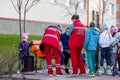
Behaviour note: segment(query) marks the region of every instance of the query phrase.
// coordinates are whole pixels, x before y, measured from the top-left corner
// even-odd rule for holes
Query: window
[[[84,0],[84,9],[87,9],[87,0]]]
[[[114,15],[114,4],[109,4],[109,11],[110,15]]]
[[[57,0],[50,0],[51,3],[57,3],[59,1]]]
[[[87,9],[87,0],[84,0],[80,2],[80,5],[81,9]]]
[[[93,9],[92,14],[92,21],[95,21],[95,11]]]
[[[74,4],[74,0],[66,0],[67,7],[68,6],[73,6]]]

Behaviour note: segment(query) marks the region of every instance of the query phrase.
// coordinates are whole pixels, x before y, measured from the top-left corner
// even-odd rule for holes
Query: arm
[[[89,43],[90,37],[90,33],[89,29],[86,33],[84,45],[84,48],[87,49]]]
[[[72,32],[74,29],[74,25],[72,23],[69,28],[66,32],[66,35],[70,36]]]

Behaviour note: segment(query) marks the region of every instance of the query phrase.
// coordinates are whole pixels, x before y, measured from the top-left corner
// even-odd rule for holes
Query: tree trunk
[[[22,32],[21,29],[21,9],[19,12],[19,25],[20,37],[20,41],[21,39]]]

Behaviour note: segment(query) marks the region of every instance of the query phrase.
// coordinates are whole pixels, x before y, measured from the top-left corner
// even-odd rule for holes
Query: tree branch
[[[18,9],[16,8],[14,2],[13,4],[13,0],[11,0],[11,2],[17,13],[19,13]]]

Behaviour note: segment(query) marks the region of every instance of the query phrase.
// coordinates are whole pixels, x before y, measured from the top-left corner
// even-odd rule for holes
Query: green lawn
[[[18,51],[18,47],[20,40],[20,39],[19,35],[3,34],[0,34],[0,54],[3,54],[7,52],[5,52],[7,48],[9,48],[13,46],[15,47],[14,50],[14,51]],[[31,42],[33,40],[41,40],[42,37],[41,36],[29,35],[29,37],[28,41]]]
[[[16,71],[17,67],[18,57],[18,47],[20,40],[20,39],[19,35],[15,35],[11,34],[13,35],[9,34],[0,34],[0,73],[9,72],[9,69],[10,71],[13,67],[13,71]],[[40,36],[30,35],[28,41],[31,42],[33,40],[41,40],[42,36]]]

